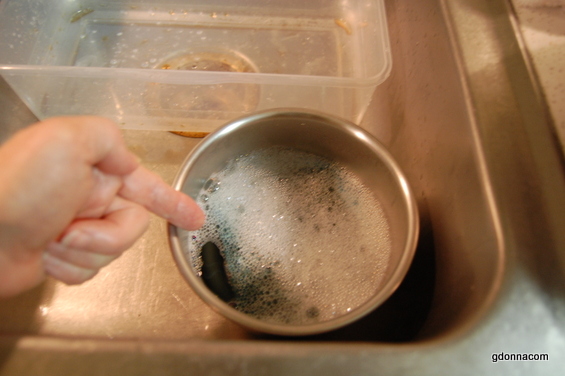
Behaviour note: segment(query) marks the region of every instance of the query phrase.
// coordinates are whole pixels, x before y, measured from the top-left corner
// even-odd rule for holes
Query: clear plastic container
[[[255,111],[281,107],[314,109],[358,123],[364,114],[376,86],[389,76],[391,61],[383,0],[198,0],[106,1],[84,0],[1,0],[0,8],[0,73],[39,118],[61,115],[89,114],[110,117],[124,128],[208,132],[232,119]]]

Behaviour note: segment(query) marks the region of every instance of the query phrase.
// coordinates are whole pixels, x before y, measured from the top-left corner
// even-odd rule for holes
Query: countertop
[[[513,3],[526,48],[533,64],[534,69],[545,97],[559,138],[564,151],[565,149],[565,15],[565,0],[513,0]]]

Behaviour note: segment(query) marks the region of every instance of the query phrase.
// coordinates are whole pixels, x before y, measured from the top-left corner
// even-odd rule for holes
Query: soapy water
[[[299,325],[327,321],[345,314],[360,306],[376,293],[386,271],[391,249],[388,223],[379,202],[354,174],[339,164],[309,153],[287,148],[274,147],[256,151],[234,159],[221,171],[214,173],[204,185],[197,200],[206,213],[207,219],[202,229],[189,233],[189,257],[200,275],[202,270],[201,247],[210,241],[217,245],[223,257],[228,280],[236,296],[228,304],[247,314],[268,322]]]

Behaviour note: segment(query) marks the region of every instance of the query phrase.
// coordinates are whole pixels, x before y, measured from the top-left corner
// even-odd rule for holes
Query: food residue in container
[[[349,35],[353,34],[352,33],[352,30],[346,21],[342,19],[335,19],[334,21],[336,25],[337,25],[343,29]]]
[[[74,23],[78,21],[82,18],[91,13],[94,12],[94,9],[93,9],[88,8],[79,10],[75,13],[74,13],[70,19],[70,23]]]

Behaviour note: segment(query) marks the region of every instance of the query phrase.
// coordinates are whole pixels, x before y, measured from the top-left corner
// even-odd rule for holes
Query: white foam
[[[197,269],[202,265],[199,254],[203,244],[210,240],[219,247],[225,259],[229,281],[236,294],[233,304],[239,310],[270,322],[300,324],[318,321],[326,321],[355,309],[368,300],[378,288],[386,269],[390,254],[390,241],[388,224],[380,204],[356,176],[342,166],[315,155],[291,149],[269,148],[236,158],[223,170],[213,175],[203,188],[198,201],[206,212],[207,220],[203,228],[190,234],[189,255]]]

